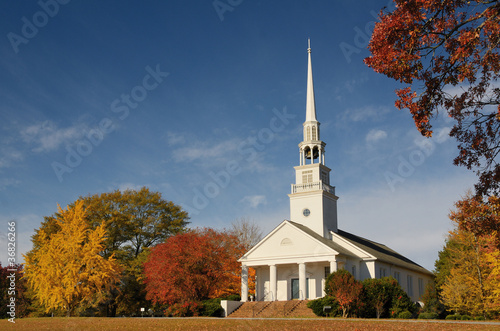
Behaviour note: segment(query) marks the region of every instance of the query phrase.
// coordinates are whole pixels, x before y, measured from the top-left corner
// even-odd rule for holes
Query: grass
[[[16,319],[16,324],[0,319],[0,330],[27,330],[31,331],[42,330],[177,330],[288,330],[414,330],[500,330],[500,323],[463,322],[408,320],[337,319],[254,319],[190,318],[80,318],[76,317],[68,318],[32,318]]]

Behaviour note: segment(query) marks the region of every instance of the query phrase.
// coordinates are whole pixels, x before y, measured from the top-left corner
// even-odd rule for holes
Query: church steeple
[[[330,231],[337,232],[337,205],[336,203],[338,198],[335,194],[335,188],[330,185],[330,170],[325,164],[325,148],[326,144],[320,140],[320,133],[319,129],[320,125],[316,118],[316,114],[311,61],[311,49],[309,40],[307,49],[308,55],[307,90],[306,93],[306,118],[304,123],[303,140],[299,145],[300,157],[300,165],[295,167],[296,176],[295,179],[295,184],[292,184],[290,198],[290,220],[303,224],[325,238],[330,238]]]
[[[307,82],[307,86],[306,109],[306,121],[316,121],[316,115],[315,104],[314,91],[312,71],[311,57],[310,38],[308,41],[308,63]]]
[[[301,161],[300,165],[306,165],[306,160],[311,160],[311,163],[314,163],[314,160],[318,159],[318,163],[324,164],[324,148],[326,144],[320,141],[320,123],[317,121],[316,116],[315,102],[313,80],[312,70],[310,40],[308,40],[308,64],[307,79],[306,102],[306,119],[303,125],[303,141],[299,146],[301,153]]]

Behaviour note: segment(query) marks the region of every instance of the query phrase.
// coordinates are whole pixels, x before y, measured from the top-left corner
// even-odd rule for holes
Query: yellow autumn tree
[[[38,249],[24,256],[26,262],[24,276],[34,293],[37,300],[45,307],[47,312],[53,309],[64,309],[68,317],[78,305],[89,301],[114,287],[120,276],[120,268],[113,256],[106,259],[101,254],[104,249],[104,242],[106,238],[106,231],[103,224],[94,229],[90,229],[85,219],[85,210],[83,206],[83,201],[77,201],[73,206],[63,210],[58,206],[59,212],[56,221],[61,230],[49,236],[42,229],[39,233],[40,240]]]
[[[463,314],[470,314],[474,316],[492,316],[498,313],[500,306],[498,288],[500,284],[498,276],[499,269],[498,256],[498,250],[494,247],[495,240],[494,235],[488,235],[478,236],[465,230],[458,228],[450,233],[449,240],[453,241],[455,244],[447,249],[450,255],[451,269],[442,286],[442,297],[445,304],[450,310]]]

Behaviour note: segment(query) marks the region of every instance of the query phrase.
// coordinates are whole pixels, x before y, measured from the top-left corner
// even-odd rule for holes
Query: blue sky
[[[266,233],[289,216],[289,191],[299,159],[298,147],[305,115],[307,55],[307,38],[311,38],[317,117],[321,124],[322,140],[326,142],[326,164],[332,169],[331,180],[339,197],[339,228],[385,244],[431,270],[451,224],[446,214],[476,180],[470,172],[452,165],[457,145],[447,134],[452,124],[444,115],[436,119],[434,139],[421,139],[408,113],[394,109],[396,83],[366,67],[362,62],[376,13],[391,2],[385,1],[142,1],[43,1],[1,2],[0,41],[0,248],[0,262],[6,264],[7,221],[17,220],[17,258],[31,248],[30,238],[44,217],[84,195],[145,186],[162,193],[163,197],[183,206],[191,214],[191,226],[229,227],[231,222],[242,217],[256,221]]]

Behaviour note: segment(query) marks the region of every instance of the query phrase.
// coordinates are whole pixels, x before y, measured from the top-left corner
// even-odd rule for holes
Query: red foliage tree
[[[396,91],[397,96],[396,107],[400,109],[407,108],[412,115],[418,130],[425,136],[430,137],[432,133],[431,118],[438,116],[438,111],[443,110],[456,121],[449,135],[457,138],[459,153],[453,163],[475,170],[479,178],[476,188],[477,196],[500,191],[500,165],[495,161],[500,149],[500,89],[494,85],[500,77],[500,1],[485,0],[468,1],[462,0],[394,0],[396,7],[395,11],[380,14],[381,21],[376,24],[369,46],[372,56],[365,59],[365,63],[374,70],[398,81],[410,85]]]
[[[330,296],[334,297],[338,302],[342,310],[342,317],[347,317],[352,308],[354,308],[360,299],[363,289],[362,283],[356,280],[353,275],[343,268],[330,274],[327,279],[325,285],[325,293]]]
[[[236,260],[244,254],[244,248],[235,236],[227,233],[207,228],[199,230],[195,230],[168,238],[166,242],[158,245],[153,248],[147,262],[144,265],[147,299],[159,304],[166,304],[170,305],[188,302],[194,302],[239,293],[240,287],[240,264]]]

